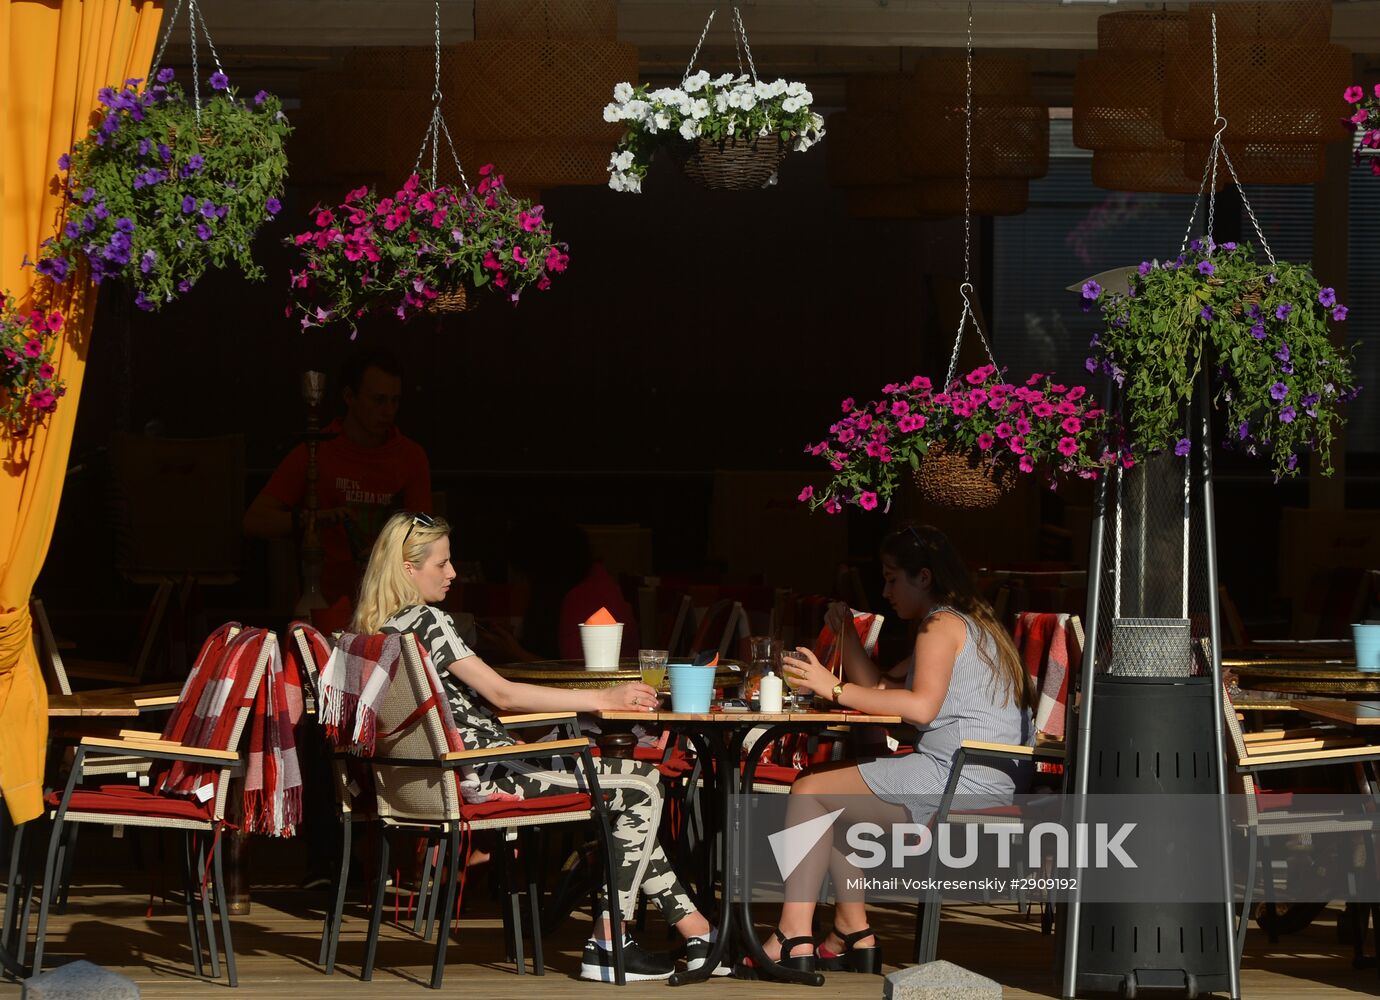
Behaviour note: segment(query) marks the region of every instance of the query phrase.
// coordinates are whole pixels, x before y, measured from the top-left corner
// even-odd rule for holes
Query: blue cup
[[[694,713],[703,714],[709,711],[712,698],[715,673],[715,668],[711,666],[698,666],[686,663],[671,663],[668,668],[671,695],[672,711],[679,713]]]
[[[1364,672],[1380,672],[1380,624],[1352,624],[1355,652],[1357,670]]]

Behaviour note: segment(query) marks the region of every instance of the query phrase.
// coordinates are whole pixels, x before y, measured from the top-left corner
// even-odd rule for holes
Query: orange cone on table
[[[578,627],[587,670],[618,670],[623,627],[606,608],[601,607]]]

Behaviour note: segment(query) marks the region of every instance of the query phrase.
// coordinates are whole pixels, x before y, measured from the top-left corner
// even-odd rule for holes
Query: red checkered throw
[[[268,658],[263,678],[254,695],[244,790],[244,831],[282,837],[292,836],[302,817],[302,777],[295,743],[294,728],[301,718],[303,709],[301,679],[294,660],[283,665],[274,647],[276,652]]]

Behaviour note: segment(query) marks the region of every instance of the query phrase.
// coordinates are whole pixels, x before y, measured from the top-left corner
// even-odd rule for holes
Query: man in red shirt
[[[345,361],[340,374],[346,414],[326,427],[324,433],[336,435],[317,444],[318,533],[324,555],[320,581],[323,598],[333,606],[343,597],[353,602],[360,572],[367,563],[371,547],[388,515],[399,509],[424,512],[432,511],[430,466],[423,448],[397,431],[395,424],[402,388],[401,367],[392,355],[377,350],[357,353]],[[258,538],[288,537],[300,529],[305,508],[307,455],[306,444],[299,444],[287,455],[245,513],[242,525],[247,536]]]

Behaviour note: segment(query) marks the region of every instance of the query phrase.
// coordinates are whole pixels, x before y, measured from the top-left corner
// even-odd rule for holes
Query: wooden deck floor
[[[277,868],[254,887],[251,913],[233,918],[241,990],[260,1000],[311,1000],[336,997],[375,998],[436,996],[425,988],[433,946],[386,922],[373,982],[360,982],[366,914],[357,891],[347,911],[338,972],[327,978],[315,964],[324,894],[299,891],[287,873],[298,870],[294,845],[254,843],[256,869]],[[50,967],[80,956],[134,978],[146,998],[225,996],[224,980],[208,983],[193,978],[185,927],[176,897],[165,901],[156,887],[150,915],[149,875],[133,872],[118,886],[100,864],[127,866],[125,848],[95,836],[83,839],[83,853],[67,914],[53,916],[49,939]],[[559,997],[573,998],[609,997],[616,988],[575,979],[588,920],[578,915],[547,943],[547,975],[519,977],[505,960],[496,904],[483,892],[482,882],[469,888],[465,914],[450,947],[444,990],[479,998]],[[1038,922],[1005,907],[954,906],[946,909],[939,955],[1001,982],[1007,998],[1052,997],[1053,938],[1040,935]],[[1352,970],[1350,947],[1337,944],[1333,910],[1307,929],[1273,946],[1254,928],[1248,941],[1242,992],[1248,998],[1307,998],[1378,995],[1380,986],[1375,969]],[[874,914],[886,956],[899,961],[911,950],[912,913],[896,907]],[[717,979],[686,990],[742,997],[800,995],[803,988]],[[830,1000],[880,997],[879,978],[831,973],[825,988]],[[664,995],[665,983],[631,985],[618,995],[632,998]],[[651,948],[664,947],[663,926],[654,918],[639,938]],[[18,986],[0,982],[0,996],[18,996]]]

